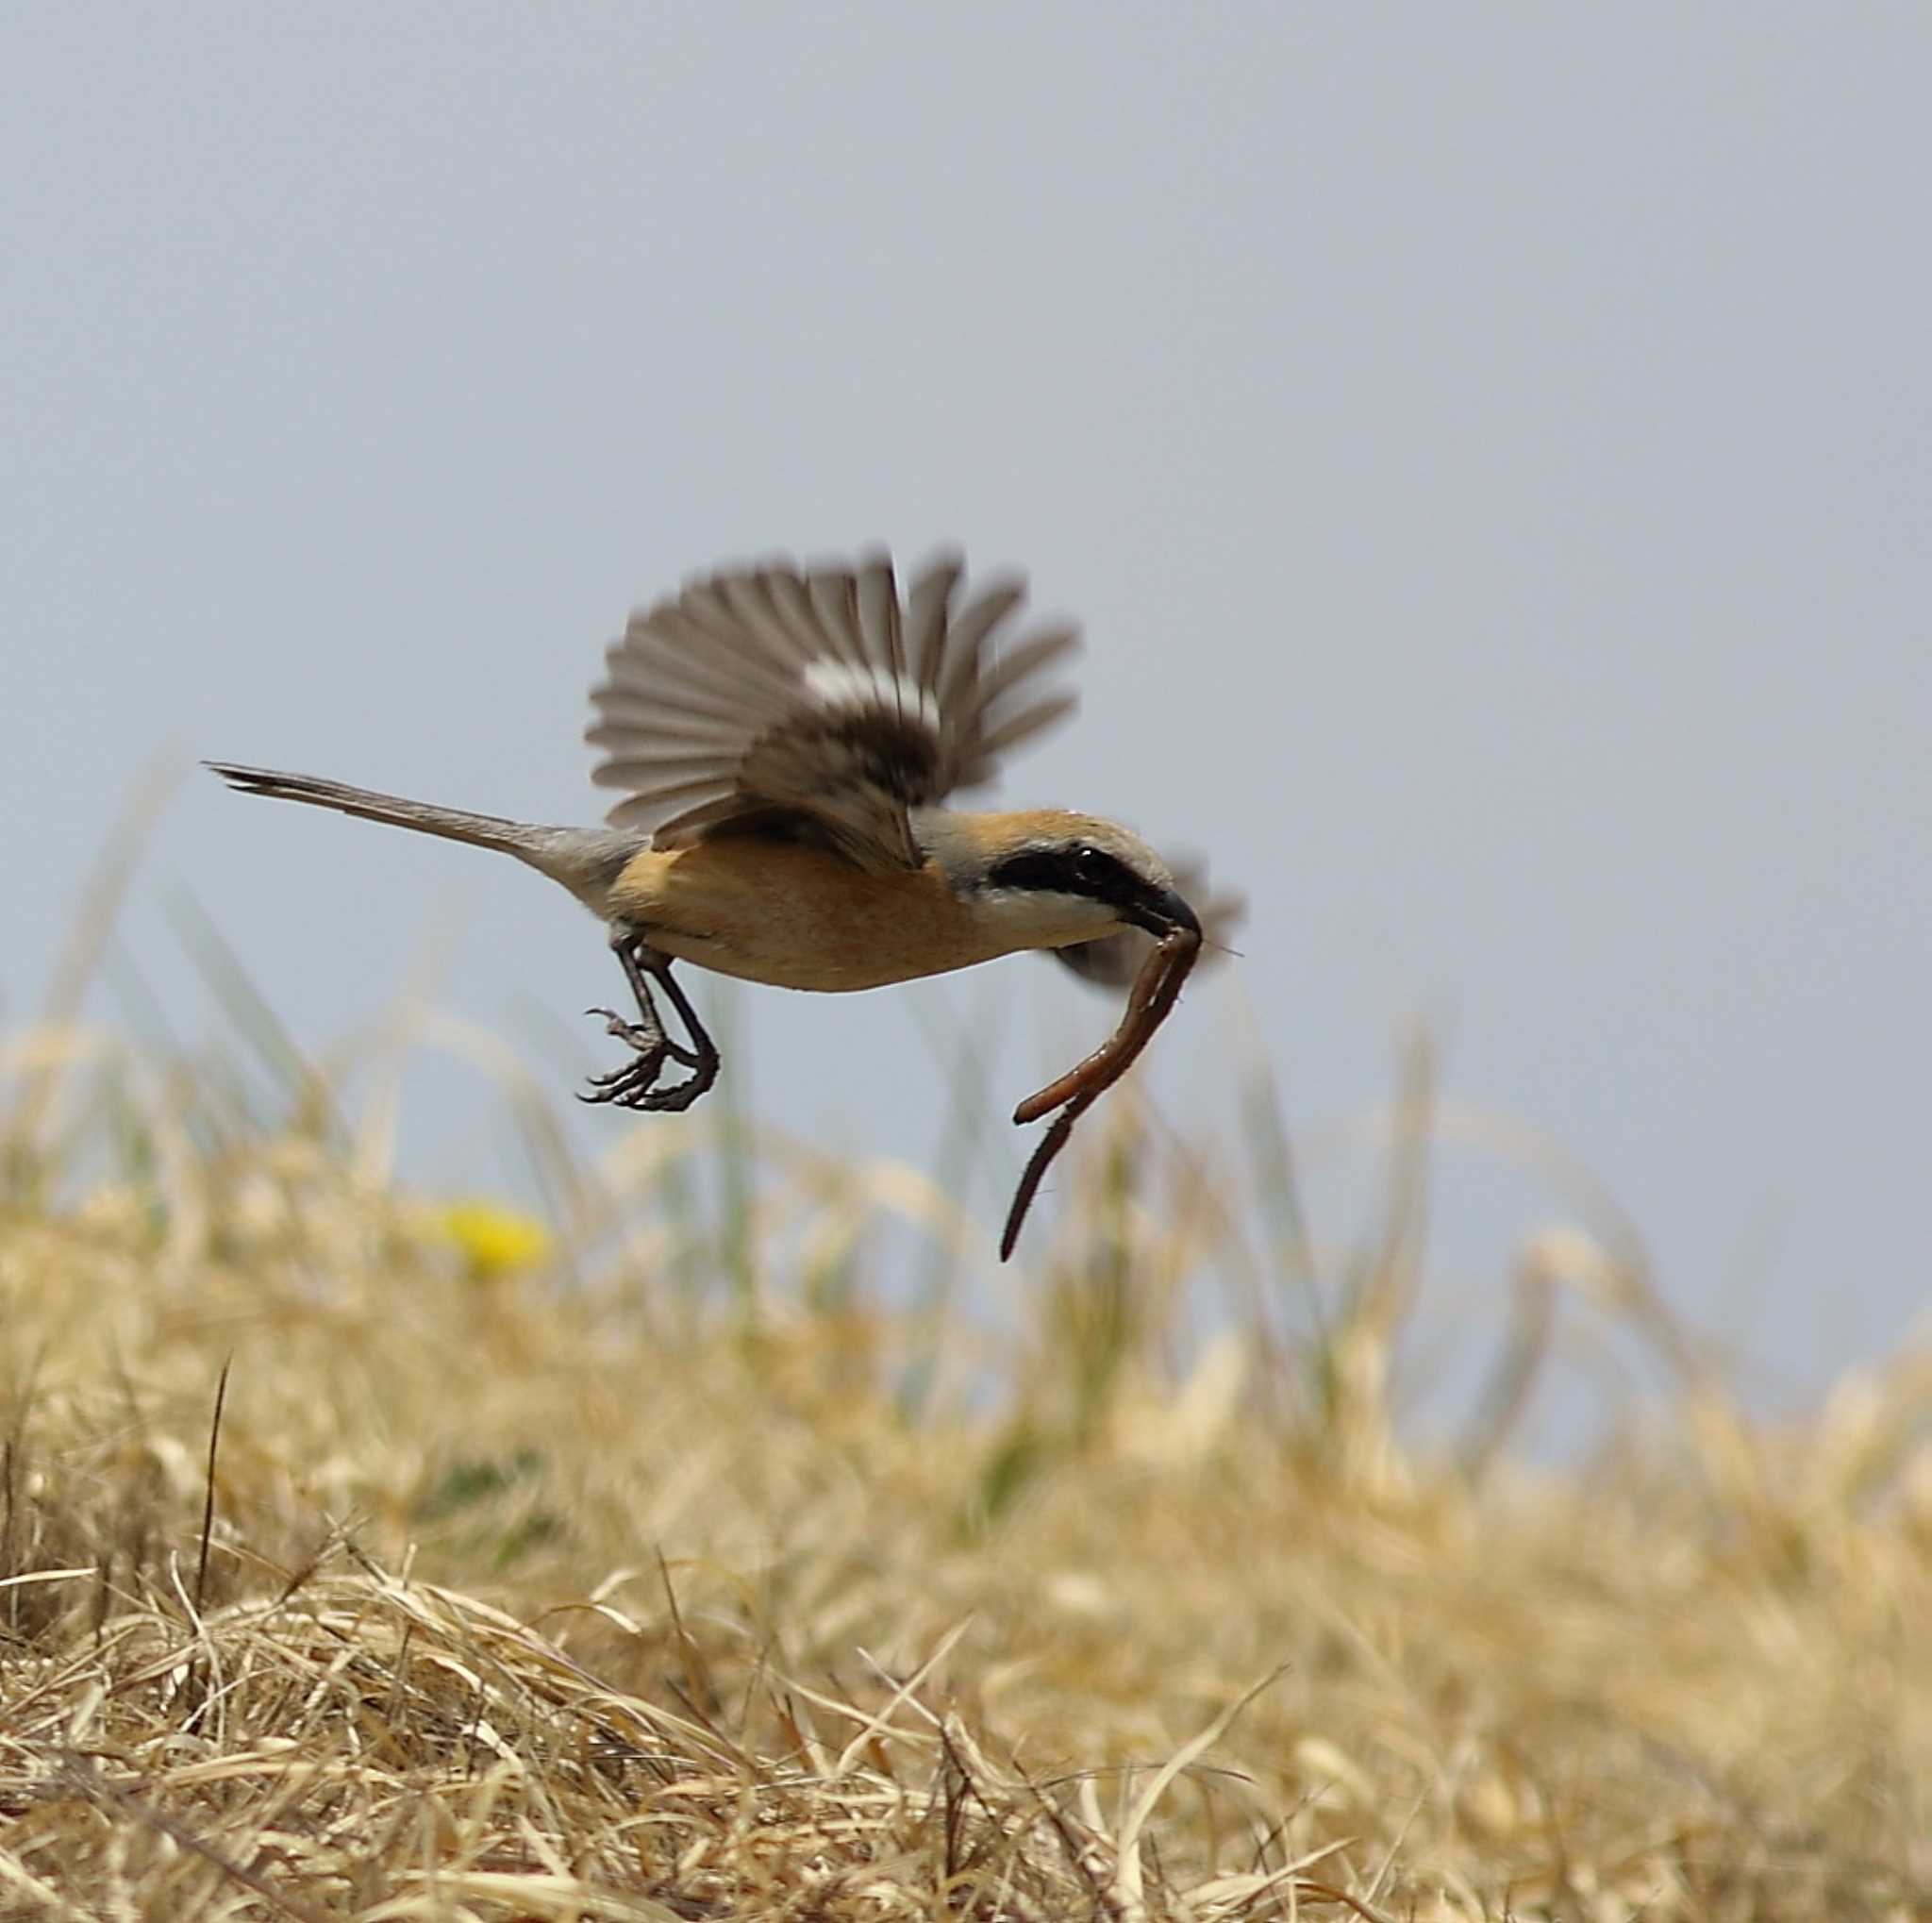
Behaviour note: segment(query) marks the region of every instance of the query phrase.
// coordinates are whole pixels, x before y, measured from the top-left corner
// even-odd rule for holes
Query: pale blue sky
[[[1594,1171],[1648,1233],[1672,1298],[1746,1339],[1770,1386],[1801,1386],[1895,1343],[1924,1298],[1932,975],[1932,15],[1918,7],[16,7],[0,28],[0,472],[5,1019],[36,1008],[75,893],[132,772],[161,741],[536,819],[591,820],[583,694],[628,605],[728,557],[962,541],[977,564],[1027,567],[1041,605],[1086,623],[1083,714],[1008,772],[1005,795],[1115,812],[1160,842],[1203,849],[1254,898],[1238,984],[1202,984],[1160,1044],[1159,1084],[1179,1114],[1233,1127],[1214,1075],[1240,1053],[1242,999],[1311,1142],[1388,1092],[1394,1028],[1416,1011],[1441,1021],[1449,1091],[1541,1129]],[[512,863],[234,796],[200,780],[167,816],[125,927],[185,1028],[202,1019],[162,907],[185,881],[306,1043],[320,1044],[378,1010],[439,925],[466,932],[440,997],[571,1079],[535,1009],[567,1021],[620,986],[580,911]],[[932,1163],[942,1128],[927,1025],[1008,1009],[1002,1102],[1106,1027],[1107,1008],[1024,958],[942,988],[841,1000],[741,995],[732,1072],[760,1112],[832,1143]],[[1554,1211],[1534,1179],[1451,1153],[1441,1167],[1441,1287],[1478,1313],[1517,1236]],[[411,1082],[405,1166],[440,1184],[507,1165],[462,1073],[428,1065]]]

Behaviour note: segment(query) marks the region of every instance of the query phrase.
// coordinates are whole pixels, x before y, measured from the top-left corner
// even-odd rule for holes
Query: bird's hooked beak
[[[1198,936],[1202,931],[1199,920],[1191,907],[1174,890],[1152,892],[1126,911],[1125,918],[1158,940],[1177,928],[1188,930]]]

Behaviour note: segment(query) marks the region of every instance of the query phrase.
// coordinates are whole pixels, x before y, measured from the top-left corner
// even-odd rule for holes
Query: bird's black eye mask
[[[1116,858],[1096,847],[1082,844],[1044,850],[1035,850],[1009,857],[994,867],[989,878],[995,887],[1051,892],[1091,898],[1122,909],[1141,904],[1149,893],[1148,884]]]

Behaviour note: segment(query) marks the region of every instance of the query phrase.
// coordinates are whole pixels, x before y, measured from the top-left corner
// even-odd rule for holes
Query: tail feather
[[[500,817],[428,804],[322,778],[211,761],[204,764],[242,792],[321,806],[350,815],[510,854],[566,886],[596,912],[605,914],[604,891],[631,856],[650,844],[647,836],[612,830],[534,826]]]
[[[533,836],[544,832],[504,818],[430,805],[325,778],[210,761],[204,764],[242,792],[327,807],[347,814],[512,853],[524,853]]]

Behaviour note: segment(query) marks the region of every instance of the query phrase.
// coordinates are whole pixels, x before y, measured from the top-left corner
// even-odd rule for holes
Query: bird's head
[[[1176,927],[1200,931],[1193,909],[1175,891],[1173,872],[1152,847],[1130,830],[1102,818],[1050,809],[1000,813],[921,811],[914,829],[959,899],[1000,932],[1010,948],[1064,948],[1137,928],[1158,938]]]

